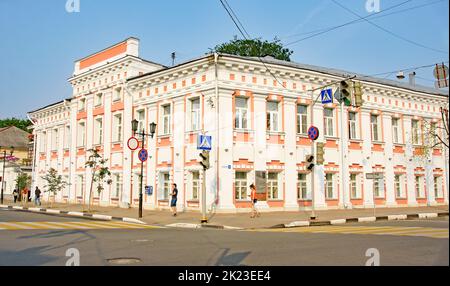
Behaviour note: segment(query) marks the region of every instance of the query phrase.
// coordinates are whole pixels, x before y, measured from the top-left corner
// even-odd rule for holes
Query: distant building
[[[15,181],[19,172],[24,172],[31,175],[32,169],[31,165],[33,152],[30,152],[30,141],[32,134],[13,126],[0,128],[0,176],[3,176],[3,168],[5,168],[5,184],[4,195],[11,195],[16,185]],[[6,162],[5,166],[3,165],[4,161],[3,159],[4,151],[6,151]],[[14,154],[10,157],[10,153],[12,149]]]
[[[177,183],[179,191],[178,208],[200,210],[202,175],[197,147],[197,137],[202,131],[212,136],[211,167],[206,173],[207,205],[217,204],[216,209],[223,212],[238,212],[250,207],[249,184],[256,182],[260,193],[259,207],[270,211],[311,209],[313,195],[315,209],[388,207],[448,204],[448,153],[442,146],[435,146],[423,161],[415,159],[429,139],[424,132],[425,119],[439,131],[443,123],[439,111],[441,106],[447,106],[448,92],[389,80],[359,75],[355,79],[363,84],[363,107],[345,107],[342,116],[338,103],[312,105],[310,89],[340,81],[352,73],[326,68],[281,61],[269,58],[263,59],[211,53],[170,68],[139,58],[139,39],[129,39],[75,62],[75,70],[69,81],[73,88],[73,95],[68,99],[28,113],[35,123],[33,132],[36,137],[34,185],[43,186],[42,176],[53,166],[71,184],[56,197],[57,201],[77,203],[88,202],[91,175],[85,164],[89,149],[96,148],[108,160],[113,182],[100,195],[93,193],[94,204],[137,207],[138,201],[141,164],[136,151],[131,151],[126,144],[132,134],[131,120],[139,120],[139,130],[157,122],[155,138],[146,138],[145,145],[149,152],[149,159],[144,165],[144,186],[153,186],[153,193],[144,195],[144,207],[148,209],[169,208],[170,183]],[[324,143],[324,164],[314,166],[314,179],[306,167],[305,158],[311,151],[307,131],[310,124],[319,127],[319,142]],[[365,178],[368,173],[381,174],[379,179],[372,180]],[[311,191],[312,181],[316,191]],[[309,120],[312,111],[314,121]]]

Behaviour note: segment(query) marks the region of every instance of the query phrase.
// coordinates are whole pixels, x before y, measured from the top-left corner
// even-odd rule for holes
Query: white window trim
[[[335,115],[335,110],[332,108],[324,108],[324,117],[323,115],[324,121],[324,136],[327,137],[334,137],[335,135],[334,121]],[[330,117],[325,115],[325,110],[331,110],[332,114],[331,112],[332,116]],[[329,130],[328,126],[331,126],[331,135]],[[329,122],[327,121],[331,121],[331,125],[327,123]]]
[[[360,139],[359,130],[358,113],[356,112],[348,112],[349,128],[349,139],[352,140],[358,140]],[[354,120],[350,120],[350,114],[354,114],[355,116]],[[352,135],[352,122],[354,126],[354,138]]]
[[[248,130],[249,128],[249,98],[245,97],[236,97],[235,100],[235,121],[239,124],[235,124],[235,128],[241,130]],[[238,98],[246,100],[246,107],[238,107],[236,103],[236,102]],[[245,118],[246,126],[244,126],[244,118],[243,114],[245,110]]]
[[[297,104],[296,115],[297,122],[296,123],[296,132],[297,134],[306,135],[308,131],[308,123],[309,121],[308,117],[309,113],[309,106],[304,104]],[[299,106],[307,107],[306,108],[306,114],[300,113],[298,111]],[[305,132],[302,132],[302,125],[305,125],[306,127],[306,128]],[[305,117],[305,120],[302,119],[302,117]],[[305,121],[306,121],[306,123],[302,122]],[[300,131],[299,129],[300,126]]]

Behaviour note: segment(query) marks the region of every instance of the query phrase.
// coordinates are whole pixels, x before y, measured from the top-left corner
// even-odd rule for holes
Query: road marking
[[[123,222],[118,222],[110,221],[106,222],[102,221],[71,222],[70,222],[40,222],[0,222],[0,230],[27,230],[50,229],[78,229],[82,230],[93,229],[146,229],[163,228],[163,227]]]

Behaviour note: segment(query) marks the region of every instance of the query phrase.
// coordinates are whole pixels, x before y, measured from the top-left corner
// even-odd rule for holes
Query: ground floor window
[[[350,183],[351,199],[360,199],[362,198],[361,191],[360,179],[360,174],[359,174],[353,173],[355,174],[350,174]]]
[[[435,176],[434,179],[434,188],[435,198],[443,198],[442,187],[442,177],[440,176]]]
[[[63,181],[67,184],[65,184],[63,192],[63,196],[68,196],[69,194],[70,187],[69,180],[69,176],[65,175],[64,177],[63,175]]]
[[[415,178],[415,186],[416,198],[423,198],[425,197],[424,188],[423,180],[423,176],[416,175]]]
[[[373,182],[373,188],[374,196],[377,198],[383,198],[384,196],[384,179],[374,179]],[[383,174],[381,173],[374,173],[377,174]]]
[[[122,175],[119,173],[117,173],[113,175],[113,179],[114,183],[112,193],[112,197],[117,198],[119,197],[122,191],[122,185],[123,187],[122,180]]]
[[[169,199],[170,189],[170,177],[169,173],[162,173],[161,176],[161,181],[162,197],[164,200],[168,200]]]
[[[307,183],[307,174],[301,173],[298,174],[297,189],[298,199],[306,200],[311,198],[310,197],[308,192]]]
[[[394,188],[395,194],[397,198],[403,198],[405,197],[405,193],[403,185],[403,179],[404,175],[396,174],[394,176]]]
[[[247,172],[235,172],[235,199],[238,200],[244,200],[248,199],[247,194]]]
[[[84,176],[82,175],[78,175],[77,179],[76,194],[77,197],[82,197],[83,193],[84,185]]]
[[[333,183],[334,178],[334,174],[330,173],[327,173],[325,176],[325,198],[328,199],[333,199],[335,198],[334,189],[334,181]]]
[[[193,200],[197,200],[199,199],[200,187],[200,176],[199,171],[194,171],[190,174],[192,174],[192,198]]]
[[[279,177],[279,173],[273,172],[269,172],[268,175],[268,184],[267,182],[268,190],[268,198],[271,199],[278,199],[279,195],[278,181]]]

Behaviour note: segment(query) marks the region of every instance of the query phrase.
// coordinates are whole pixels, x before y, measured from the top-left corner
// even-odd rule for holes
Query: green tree
[[[263,41],[260,39],[242,40],[238,39],[234,39],[229,42],[217,45],[214,49],[216,52],[242,56],[256,57],[260,57],[271,56],[277,59],[285,61],[290,61],[290,56],[294,53],[290,49],[284,48],[280,41],[276,39],[271,42],[267,41],[268,40]]]
[[[52,194],[54,198],[55,197],[57,193],[61,191],[65,188],[68,183],[64,181],[63,180],[61,175],[58,175],[57,170],[53,168],[50,168],[47,172],[47,173],[43,178],[47,183],[47,185],[43,187],[45,188],[43,192],[48,192]],[[51,200],[51,208],[53,205],[53,200]]]
[[[104,159],[98,152],[99,151],[95,149],[91,149],[87,151],[91,153],[87,160],[84,166],[91,168],[92,176],[90,188],[89,198],[88,211],[90,211],[92,200],[92,195],[94,183],[96,183],[96,189],[99,196],[104,189],[104,183],[107,183],[109,186],[112,182],[111,178],[110,180],[111,173],[106,165],[108,159]]]
[[[31,184],[31,176],[27,175],[28,174],[21,172],[23,173],[19,173],[19,174],[15,180],[17,187],[19,192],[25,188],[29,188]]]
[[[12,126],[14,126],[23,130],[27,132],[29,132],[28,127],[33,124],[27,119],[20,119],[12,117],[13,118],[10,118],[0,119],[0,128]]]

